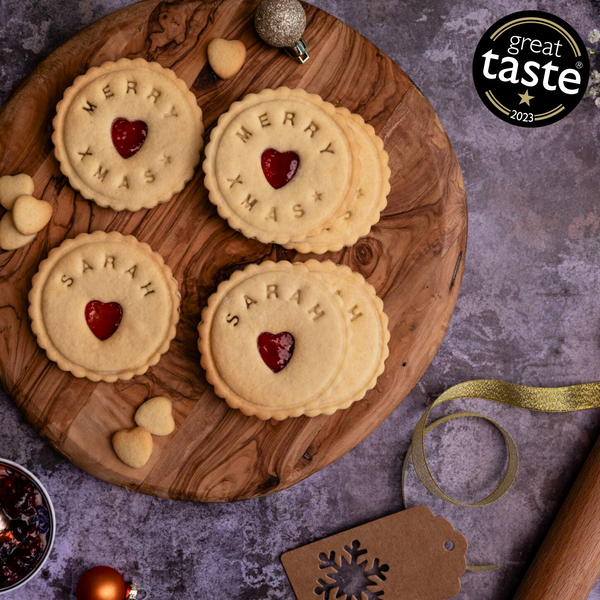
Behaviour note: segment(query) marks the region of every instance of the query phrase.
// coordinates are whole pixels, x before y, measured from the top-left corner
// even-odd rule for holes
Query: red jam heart
[[[91,300],[87,305],[85,309],[85,316],[88,326],[94,335],[99,339],[103,341],[109,338],[115,333],[119,326],[122,319],[123,311],[121,305],[116,302],[105,303],[95,300]]]
[[[130,158],[140,150],[144,143],[147,136],[148,130],[146,123],[140,120],[132,122],[124,118],[116,118],[113,122],[111,128],[111,134],[113,143],[120,156],[126,159]]]
[[[273,334],[266,332],[262,332],[257,339],[257,344],[260,355],[265,364],[275,373],[280,372],[290,361],[294,352],[295,342],[293,335],[288,332]]]
[[[269,184],[275,189],[279,189],[286,185],[294,176],[298,168],[300,160],[299,156],[294,151],[279,152],[271,147],[262,153],[261,162],[263,172]]]

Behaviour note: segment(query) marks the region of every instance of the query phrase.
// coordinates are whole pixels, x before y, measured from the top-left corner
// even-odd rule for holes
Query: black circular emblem
[[[506,16],[495,23],[483,36],[477,47],[473,62],[473,75],[476,88],[481,99],[490,111],[505,122],[524,127],[540,127],[554,123],[570,113],[578,104],[586,91],[589,75],[589,60],[586,48],[578,33],[567,23],[554,15],[540,11],[522,11]]]

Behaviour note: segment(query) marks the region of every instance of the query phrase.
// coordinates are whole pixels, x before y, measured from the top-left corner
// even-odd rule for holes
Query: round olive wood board
[[[303,66],[256,36],[252,18],[258,0],[147,0],[115,12],[78,34],[38,65],[0,111],[0,176],[28,172],[35,180],[35,194],[55,206],[52,222],[30,245],[15,252],[0,252],[0,381],[31,424],[62,454],[87,472],[108,482],[157,496],[196,501],[231,501],[251,498],[284,489],[331,463],[364,439],[401,403],[431,362],[445,334],[459,290],[467,235],[467,206],[460,167],[444,130],[427,99],[397,65],[362,36],[330,15],[308,4],[306,38],[312,58]],[[368,236],[344,251],[319,257],[343,263],[365,276],[383,299],[391,325],[390,357],[375,389],[350,408],[330,416],[264,422],[229,409],[206,382],[197,347],[197,327],[202,309],[220,282],[249,263],[264,260],[306,260],[310,256],[249,240],[229,228],[207,199],[201,167],[183,192],[158,208],[131,213],[101,208],[73,191],[59,169],[50,139],[55,106],[74,79],[91,67],[122,57],[143,57],[171,68],[189,85],[202,108],[208,136],[219,115],[245,94],[283,85],[303,88],[362,115],[381,135],[390,158],[392,191],[381,220]],[[59,370],[36,344],[27,314],[29,288],[40,261],[66,238],[97,230],[116,231],[133,235],[163,255],[178,280],[182,296],[181,319],[169,351],[146,375],[114,384],[89,382]],[[173,400],[177,429],[170,437],[156,438],[153,456],[145,468],[134,470],[119,462],[109,441],[116,430],[132,427],[135,410],[146,398],[164,394]],[[207,63],[207,43],[214,37],[243,40],[249,53],[241,71],[229,81],[219,80]]]

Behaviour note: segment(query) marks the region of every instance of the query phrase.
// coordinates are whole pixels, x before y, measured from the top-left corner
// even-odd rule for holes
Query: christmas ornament
[[[304,64],[309,58],[306,42],[302,39],[306,26],[306,15],[304,9],[298,0],[263,0],[257,8],[255,16],[255,25],[258,35],[269,45],[280,48],[285,48],[286,52]]]
[[[99,566],[88,570],[82,576],[77,584],[76,593],[77,600],[143,600],[148,598],[147,591],[139,587],[135,582],[127,584],[122,576],[119,572],[112,568],[104,566]]]

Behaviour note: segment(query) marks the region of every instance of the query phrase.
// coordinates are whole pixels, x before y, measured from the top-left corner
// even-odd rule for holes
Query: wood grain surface
[[[467,209],[461,171],[449,141],[431,105],[399,67],[363,37],[327,13],[306,4],[308,25],[305,37],[312,57],[304,66],[259,40],[251,23],[257,0],[148,0],[118,11],[81,32],[46,59],[23,83],[0,112],[0,175],[28,172],[35,179],[36,195],[54,204],[53,220],[31,245],[17,251],[0,253],[0,382],[33,426],[60,452],[85,471],[112,483],[157,496],[199,501],[228,501],[252,498],[286,488],[337,459],[371,433],[403,400],[433,359],[449,323],[462,277],[467,233]],[[196,326],[208,297],[234,270],[261,259],[305,260],[310,256],[251,241],[229,228],[206,198],[201,168],[186,189],[171,201],[149,211],[115,213],[87,201],[70,188],[53,155],[50,135],[55,106],[75,77],[93,66],[122,57],[142,57],[172,68],[190,86],[202,108],[208,136],[219,115],[244,94],[282,85],[301,87],[360,114],[381,134],[390,157],[392,192],[380,223],[353,247],[319,258],[344,263],[365,276],[384,300],[392,334],[386,371],[364,400],[331,416],[264,422],[243,416],[214,395],[199,364]],[[27,316],[27,295],[39,262],[64,239],[95,230],[117,231],[135,236],[162,254],[178,279],[182,295],[181,320],[169,352],[143,376],[115,384],[89,382],[60,371],[37,346]],[[178,429],[168,438],[156,438],[153,456],[144,469],[132,470],[116,459],[109,442],[113,432],[133,426],[134,411],[146,398],[164,394],[173,400]],[[248,49],[246,64],[232,80],[217,79],[206,60],[206,43],[215,36],[242,40]]]
[[[545,539],[516,594],[513,600],[584,600],[588,598],[600,574],[600,483],[600,439],[595,445]]]

